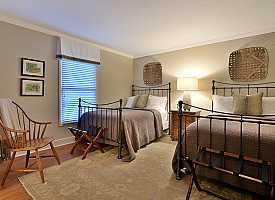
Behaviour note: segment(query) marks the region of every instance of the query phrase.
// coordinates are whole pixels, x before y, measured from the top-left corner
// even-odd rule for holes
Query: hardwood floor
[[[0,200],[30,200],[32,199],[27,193],[17,178],[19,176],[25,175],[25,173],[11,172],[10,173],[3,188],[0,187]],[[73,145],[69,144],[70,145],[65,145],[60,147],[56,147],[57,152],[61,161],[61,164],[65,161],[76,157],[81,155],[82,151],[75,151],[74,155],[70,155],[70,151]],[[44,168],[52,166],[57,164],[56,160],[53,158],[46,158],[42,160]],[[21,167],[25,165],[25,157],[23,156],[15,159],[15,161],[12,168]],[[2,179],[7,162],[5,161],[0,164],[0,179]],[[46,150],[41,153],[47,153],[51,152],[51,150]],[[30,160],[30,164],[31,166],[34,161]],[[33,167],[36,167],[36,164],[34,164]],[[37,173],[39,172],[35,172],[33,173]]]

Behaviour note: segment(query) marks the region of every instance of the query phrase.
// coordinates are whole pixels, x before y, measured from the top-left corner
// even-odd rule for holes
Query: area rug
[[[139,151],[135,160],[129,163],[116,159],[116,149],[112,149],[104,153],[97,151],[90,153],[84,161],[80,158],[76,158],[65,162],[59,166],[55,166],[45,169],[46,183],[42,184],[38,173],[34,173],[23,176],[19,178],[28,193],[36,200],[90,200],[94,199],[101,200],[165,200],[176,200],[185,199],[189,178],[185,177],[182,181],[176,181],[171,166],[171,162],[176,144],[165,140],[152,143]],[[205,193],[199,192],[194,188],[192,194],[191,199],[207,199],[211,200],[216,198]],[[232,199],[249,199],[238,193],[234,193],[225,190],[226,194],[232,196]]]

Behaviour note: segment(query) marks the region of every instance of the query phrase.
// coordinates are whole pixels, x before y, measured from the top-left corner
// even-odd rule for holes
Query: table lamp
[[[182,77],[177,79],[177,90],[188,91],[194,91],[198,90],[198,79],[193,77]],[[188,92],[184,92],[183,95],[183,102],[187,104],[191,105],[191,98],[189,93]],[[191,107],[187,105],[184,105],[184,111],[190,111]]]

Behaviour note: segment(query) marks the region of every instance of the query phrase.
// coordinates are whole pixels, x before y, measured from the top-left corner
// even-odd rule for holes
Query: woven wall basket
[[[269,59],[267,49],[263,47],[252,47],[250,48],[246,48],[237,50],[231,53],[229,59],[229,71],[230,77],[233,81],[246,82],[262,80],[266,78],[267,76]]]
[[[143,76],[144,84],[146,85],[153,86],[162,84],[162,68],[161,63],[157,62],[153,62],[145,65],[143,71]]]

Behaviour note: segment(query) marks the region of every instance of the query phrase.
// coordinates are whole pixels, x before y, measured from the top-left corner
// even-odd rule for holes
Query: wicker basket
[[[143,76],[144,84],[146,85],[153,86],[162,84],[162,68],[161,63],[157,62],[153,62],[145,65],[143,71]]]
[[[269,61],[267,49],[263,47],[252,47],[250,48],[246,48],[237,50],[231,53],[229,59],[229,71],[230,77],[233,81],[246,82],[262,80],[266,78],[267,77],[268,69],[268,65]]]

